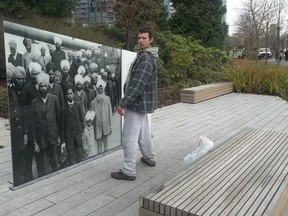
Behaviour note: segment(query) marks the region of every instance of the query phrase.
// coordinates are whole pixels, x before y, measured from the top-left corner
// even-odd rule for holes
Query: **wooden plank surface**
[[[250,128],[246,128],[241,131],[198,160],[188,167],[155,190],[150,193],[143,198],[143,208],[162,215],[180,216],[197,215],[269,215],[279,199],[287,183],[288,163],[288,137],[286,133]]]
[[[181,102],[194,103],[200,102],[209,99],[219,96],[229,93],[233,92],[233,83],[227,82],[223,82],[225,83],[216,83],[198,86],[190,88],[183,89],[181,90],[180,99]]]

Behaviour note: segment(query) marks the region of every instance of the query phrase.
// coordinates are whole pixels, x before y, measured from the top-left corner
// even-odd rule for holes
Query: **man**
[[[64,98],[62,90],[60,84],[56,83],[55,80],[55,75],[56,67],[54,63],[53,62],[49,62],[46,67],[46,70],[49,76],[49,79],[48,92],[52,94],[56,95],[60,103],[60,107],[62,107],[64,104]]]
[[[101,84],[98,88],[98,93],[96,97],[94,99],[91,104],[91,108],[95,113],[94,130],[95,128],[95,137],[97,141],[98,151],[99,154],[102,153],[104,148],[104,152],[108,150],[108,136],[111,135],[112,131],[112,110],[110,100],[110,98],[103,93],[103,87]]]
[[[87,103],[87,110],[90,110],[92,100],[96,97],[96,93],[90,88],[91,79],[87,74],[84,78],[84,91],[86,95]]]
[[[51,61],[55,64],[57,69],[60,70],[61,66],[61,64],[60,66],[62,60],[66,59],[66,55],[64,51],[62,49],[61,51],[62,40],[58,37],[54,37],[54,42],[56,49],[50,53],[51,57]],[[70,66],[69,67],[70,69]]]
[[[22,54],[16,52],[17,48],[17,44],[15,40],[10,40],[8,44],[9,44],[11,54],[10,54],[8,58],[8,62],[12,63],[15,67],[19,66],[23,67],[24,66],[24,62]]]
[[[27,144],[27,131],[25,126],[24,111],[24,102],[23,98],[22,89],[24,85],[26,76],[26,70],[22,67],[19,66],[11,68],[12,70],[11,85],[8,86],[9,100],[10,121],[11,137],[12,158],[13,168],[13,178],[14,186],[20,185],[26,182],[25,175],[25,148]],[[6,69],[9,70],[9,68]]]
[[[40,56],[38,61],[42,67],[43,71],[46,73],[48,73],[48,71],[46,71],[46,67],[47,65],[51,60],[51,58],[50,57],[46,55],[46,47],[44,43],[40,43],[39,46],[41,55]]]
[[[84,82],[84,78],[79,74],[77,74],[74,79],[75,79],[75,83],[76,91],[74,93],[74,100],[80,103],[81,105],[82,112],[84,116],[83,117],[85,116],[87,109],[87,99],[86,94],[83,89]]]
[[[43,73],[42,69],[40,64],[36,62],[31,62],[29,66],[30,76],[30,81],[24,86],[23,91],[23,97],[25,108],[25,120],[28,130],[31,131],[33,121],[31,116],[32,112],[32,102],[38,95],[38,89],[37,78],[40,73]],[[25,174],[26,181],[29,181],[33,179],[32,170],[32,164],[34,153],[34,148],[30,133],[28,133],[28,142],[26,147],[25,150],[26,176]]]
[[[151,133],[147,114],[154,112],[157,106],[157,69],[155,59],[157,56],[158,48],[150,46],[154,38],[153,32],[148,28],[143,27],[138,31],[138,43],[141,49],[131,67],[125,83],[126,87],[124,97],[120,100],[120,104],[117,109],[118,113],[122,116],[124,116],[124,123],[122,137],[122,141],[124,156],[124,167],[117,172],[110,173],[112,178],[123,180],[129,180],[131,181],[136,179],[136,169],[137,147],[138,143],[142,154],[141,161],[150,166],[155,166],[156,162],[156,157],[151,137]]]
[[[66,100],[65,104],[62,108],[61,113],[61,148],[66,147],[67,151],[68,161],[69,165],[80,162],[82,158],[82,148],[83,144],[82,140],[82,136],[85,127],[84,122],[84,115],[80,103],[73,100],[74,94],[72,88],[68,88],[66,94]]]
[[[24,37],[23,42],[24,47],[25,45],[26,51],[23,55],[24,69],[25,67],[26,73],[26,81],[29,82],[30,82],[31,78],[30,75],[31,71],[29,71],[29,67],[30,63],[34,62],[33,61],[31,57],[32,45],[32,40],[29,38],[25,38]]]
[[[57,148],[59,135],[60,123],[60,104],[58,99],[55,95],[48,93],[49,75],[44,73],[42,73],[37,76],[38,90],[39,96],[35,98],[32,102],[33,107],[32,118],[33,122],[32,133],[32,137],[34,148],[35,153],[36,151],[36,160],[38,175],[38,177],[54,172],[58,170],[58,155]]]
[[[62,74],[61,83],[62,92],[66,92],[68,88],[70,88],[74,86],[73,78],[69,75],[69,70],[71,66],[68,60],[62,60],[60,64],[61,66],[61,70]],[[57,69],[57,66],[56,67]]]

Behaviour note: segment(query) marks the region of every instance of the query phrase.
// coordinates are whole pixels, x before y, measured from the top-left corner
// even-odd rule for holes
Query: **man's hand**
[[[24,134],[24,146],[26,146],[28,141],[27,134]]]
[[[34,152],[39,153],[40,152],[40,148],[37,143],[38,142],[34,142]]]
[[[63,143],[61,145],[61,152],[62,154],[65,150],[66,145],[67,144]]]
[[[119,115],[124,116],[125,114],[125,109],[123,107],[119,106],[118,105],[117,111]]]

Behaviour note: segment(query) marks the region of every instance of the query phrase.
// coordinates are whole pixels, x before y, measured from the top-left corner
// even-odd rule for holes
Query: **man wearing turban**
[[[10,54],[8,58],[8,62],[12,63],[14,67],[20,66],[24,67],[24,62],[22,54],[18,53],[17,50],[17,45],[16,41],[12,39],[13,40],[10,40],[8,44],[9,44],[10,50]]]
[[[86,75],[84,78],[84,91],[86,95],[87,101],[87,110],[90,110],[92,100],[96,97],[96,95],[93,89],[90,88],[91,80],[90,76]]]
[[[54,42],[56,49],[50,53],[51,57],[51,61],[55,64],[57,69],[60,70],[61,66],[61,64],[60,66],[62,60],[66,59],[66,55],[64,51],[62,49],[61,51],[62,40],[58,37],[54,37]]]
[[[38,177],[49,174],[51,171],[54,172],[58,170],[58,154],[57,150],[58,140],[60,131],[60,104],[58,99],[55,95],[48,93],[49,75],[44,73],[42,73],[37,76],[38,92],[39,95],[32,102],[33,107],[32,118],[33,122],[32,133],[32,139],[33,143],[34,151],[36,155],[36,161],[37,167]]]
[[[98,153],[102,153],[108,150],[108,136],[111,135],[112,131],[112,110],[110,101],[109,97],[104,94],[103,86],[99,85],[98,89],[98,93],[96,97],[93,100],[91,104],[91,108],[95,113],[94,130],[95,128],[95,139],[97,140],[98,152]]]
[[[63,92],[66,92],[68,88],[72,88],[74,87],[74,83],[73,79],[70,75],[69,73],[70,65],[69,61],[65,59],[63,60],[62,60],[60,64],[61,68],[62,75],[61,84],[60,83]]]
[[[41,54],[38,61],[41,65],[45,73],[48,73],[48,71],[46,71],[46,67],[49,62],[51,61],[51,57],[46,55],[46,51],[47,47],[44,43],[40,43],[39,46],[40,52]]]
[[[32,49],[32,40],[28,38],[24,38],[23,43],[24,47],[25,45],[26,51],[23,55],[24,65],[25,71],[26,69],[27,75],[28,75],[27,80],[30,81],[29,70],[29,65],[32,61],[31,57],[30,56]]]
[[[26,182],[25,175],[25,150],[27,143],[27,128],[26,128],[24,115],[25,115],[23,96],[22,90],[24,85],[26,76],[26,70],[22,67],[18,66],[13,68],[11,76],[11,85],[8,86],[9,102],[10,123],[11,137],[12,158],[13,170],[13,180],[14,186],[20,185]]]
[[[23,88],[23,97],[25,108],[25,121],[29,132],[30,131],[31,131],[33,121],[31,120],[32,108],[32,102],[38,95],[38,91],[37,76],[41,73],[43,73],[42,68],[40,64],[36,62],[31,62],[29,65],[28,70],[30,73],[30,80]],[[32,164],[34,153],[33,144],[30,138],[31,138],[30,133],[28,135],[28,142],[26,148],[25,158],[26,168],[26,174],[25,178],[29,181],[33,179],[32,170]]]
[[[84,85],[84,79],[80,74],[76,74],[74,79],[75,79],[76,92],[75,90],[74,95],[74,100],[80,103],[82,108],[83,115],[85,115],[87,110],[87,99],[86,94],[83,89]]]

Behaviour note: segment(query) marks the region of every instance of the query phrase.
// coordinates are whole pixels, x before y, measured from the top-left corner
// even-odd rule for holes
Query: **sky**
[[[235,27],[234,25],[237,18],[237,13],[238,15],[240,11],[242,6],[242,1],[240,0],[227,0],[227,13],[226,20],[227,18],[227,23],[229,26],[229,35],[230,35],[235,32]]]

